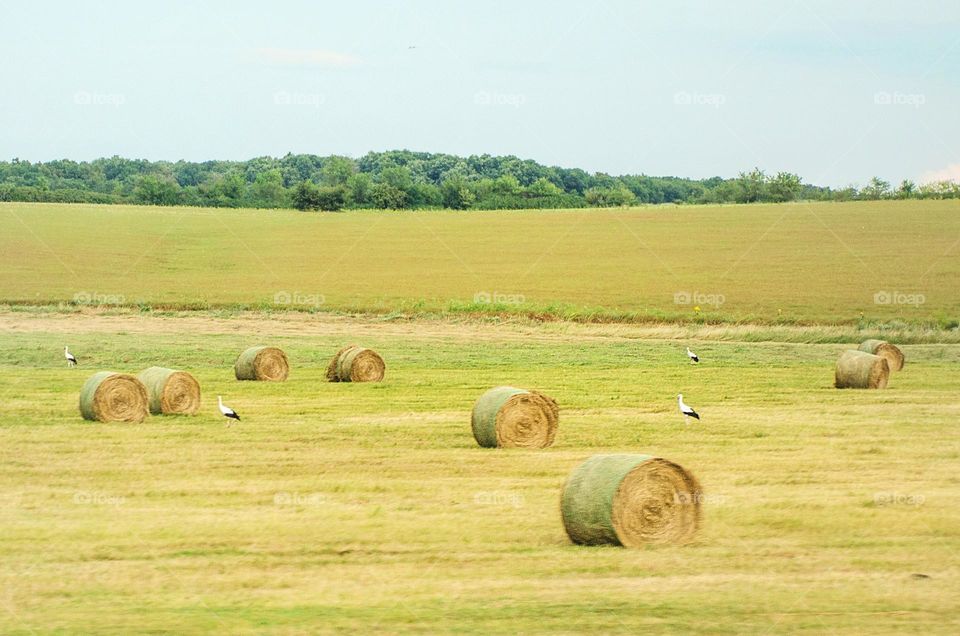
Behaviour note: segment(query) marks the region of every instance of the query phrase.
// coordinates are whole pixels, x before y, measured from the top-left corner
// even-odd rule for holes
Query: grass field
[[[469,633],[954,634],[960,632],[960,439],[955,432],[960,413],[960,203],[911,201],[833,205],[732,206],[541,212],[356,212],[339,214],[0,203],[0,543],[0,633]],[[691,470],[704,485],[704,525],[693,545],[632,550],[572,546],[558,515],[560,489],[569,471],[594,453],[624,451],[663,455]],[[191,370],[204,388],[201,415],[125,425],[84,422],[77,409],[79,388],[94,370],[136,371],[157,364]],[[558,399],[562,409],[557,444],[542,451],[480,449],[470,435],[469,409],[483,390],[501,383],[538,389]],[[903,344],[908,363],[883,392],[831,388],[838,353],[875,335]],[[322,378],[330,355],[353,341],[378,350],[388,363],[381,384],[330,384]],[[260,343],[284,347],[293,367],[286,383],[236,382],[231,366],[241,349]],[[227,429],[215,408],[218,393],[242,415],[242,423]],[[699,424],[686,425],[675,410],[678,391],[703,415]],[[65,368],[63,345],[78,355],[80,368]],[[692,367],[683,352],[689,344],[703,360]]]
[[[620,325],[491,325],[442,321],[387,322],[304,314],[275,319],[259,315],[84,313],[0,312],[0,498],[0,632],[311,632],[624,633],[956,633],[960,626],[960,530],[957,345],[906,345],[908,365],[882,393],[831,389],[833,360],[846,345],[681,341]],[[572,547],[564,535],[558,512],[559,489],[569,470],[594,452],[645,451],[671,458],[695,472],[705,486],[705,526],[694,545],[637,550]],[[81,381],[94,369],[138,370],[156,362],[192,370],[205,388],[202,414],[193,418],[152,418],[142,425],[94,424],[80,420],[76,404]],[[469,432],[469,410],[481,390],[502,383],[539,388],[556,397],[563,407],[558,444],[542,452],[478,449]],[[321,379],[329,354],[356,337],[381,352],[388,362],[387,380],[375,385],[328,384]],[[232,378],[232,360],[245,346],[265,340],[287,350],[294,371],[284,384],[239,383]],[[678,389],[702,412],[702,423],[686,427],[674,409]],[[242,424],[226,429],[214,409],[217,393],[243,415]],[[82,363],[77,370],[61,365],[61,346],[68,341]],[[688,342],[703,356],[701,367],[688,366],[682,350]]]
[[[907,322],[955,326],[960,319],[960,201],[890,201],[837,204],[661,207],[530,212],[351,212],[335,214],[244,210],[0,203],[0,301],[146,304],[175,307],[237,305],[283,308],[288,303],[308,309],[423,312],[496,312],[635,320],[701,320],[710,322],[805,323]]]

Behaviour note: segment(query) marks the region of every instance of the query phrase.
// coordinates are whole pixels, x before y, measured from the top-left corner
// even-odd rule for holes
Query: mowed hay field
[[[837,204],[660,207],[555,211],[307,213],[283,211],[0,203],[0,300],[34,303],[67,302],[185,307],[230,305],[271,306],[277,301],[312,308],[390,312],[492,311],[651,318],[719,321],[852,323],[862,319],[955,325],[960,316],[960,201],[885,201]]]
[[[667,332],[619,325],[505,324],[421,320],[404,322],[319,315],[67,313],[0,311],[0,629],[2,633],[178,632],[537,633],[957,633],[960,629],[960,520],[958,344],[904,345],[907,365],[883,392],[832,389],[834,360],[847,345],[703,340],[696,331],[677,341]],[[704,526],[693,545],[632,550],[570,545],[558,514],[560,489],[569,471],[595,452],[626,452],[662,455],[693,471],[704,487]],[[83,422],[77,410],[78,388],[93,370],[137,371],[155,364],[189,370],[204,387],[201,414],[195,417],[151,418],[139,425]],[[501,384],[540,389],[562,406],[557,444],[539,451],[480,449],[470,433],[470,408],[484,389]],[[355,340],[380,352],[388,365],[384,383],[328,383],[323,376],[331,353]],[[238,352],[257,342],[280,346],[290,358],[291,374],[285,383],[237,382],[231,368]],[[678,390],[703,415],[700,423],[685,426],[675,410]],[[218,393],[241,414],[243,421],[227,429],[215,409]],[[81,367],[68,370],[61,355],[68,342]],[[701,366],[689,366],[683,349],[688,344],[701,355]]]
[[[0,548],[0,633],[319,632],[396,633],[957,633],[960,629],[960,436],[960,331],[960,207],[955,201],[524,212],[296,212],[0,203]],[[596,452],[664,456],[692,472],[703,486],[703,527],[692,544],[635,549],[573,546],[560,519],[560,489],[571,470]],[[82,421],[77,404],[81,385],[97,370],[137,373],[151,365],[188,371],[203,387],[198,416],[150,417],[140,425]],[[481,393],[499,384],[538,390],[558,400],[561,410],[556,444],[543,450],[481,449],[471,435],[470,410]],[[875,336],[902,344],[907,364],[882,392],[833,389],[834,364],[842,351]],[[333,354],[350,343],[372,348],[386,361],[382,383],[329,383],[324,375]],[[255,344],[282,347],[291,365],[286,382],[238,382],[233,374],[236,355]],[[687,425],[676,410],[679,391],[703,418]],[[228,428],[217,410],[217,394],[243,418]],[[66,344],[81,364],[69,370],[62,354]],[[700,366],[688,363],[687,345],[701,356]]]

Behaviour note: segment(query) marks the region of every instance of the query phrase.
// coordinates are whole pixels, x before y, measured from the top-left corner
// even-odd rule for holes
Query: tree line
[[[897,189],[876,177],[865,186],[836,189],[803,183],[799,176],[785,172],[770,174],[758,169],[730,178],[695,179],[638,175],[615,176],[541,164],[511,156],[472,155],[468,157],[402,150],[369,153],[358,159],[333,155],[288,154],[280,158],[260,157],[245,161],[168,162],[113,157],[84,162],[62,160],[35,162],[16,160],[0,162],[0,201],[30,201],[271,208],[296,208],[306,210],[375,209],[499,209],[608,207],[649,204],[782,202],[796,200],[870,200],[888,198],[960,198],[960,185],[947,181],[919,186],[904,180]]]

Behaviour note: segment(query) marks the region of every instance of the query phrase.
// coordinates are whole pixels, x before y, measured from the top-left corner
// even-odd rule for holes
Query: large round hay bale
[[[904,354],[898,347],[885,341],[874,339],[863,341],[859,347],[858,350],[886,358],[891,372],[902,370],[905,360]]]
[[[474,406],[471,419],[473,435],[480,446],[491,448],[501,447],[544,448],[553,444],[558,426],[559,408],[555,400],[541,393],[507,386],[501,386],[489,390],[480,397]]]
[[[81,389],[79,403],[81,413],[84,419],[105,422],[142,422],[148,415],[148,398],[146,389],[141,381],[132,375],[103,371],[89,377]]]
[[[239,355],[235,363],[235,375],[238,380],[273,381],[285,381],[289,374],[289,366],[286,354],[280,348],[264,346],[256,346],[246,350]]]
[[[200,405],[200,386],[196,379],[189,373],[162,367],[151,367],[138,374],[138,379],[144,384],[148,394],[150,413],[156,415],[161,414],[165,415],[174,414],[194,415],[198,412]]]
[[[379,382],[383,380],[385,373],[385,364],[381,356],[372,350],[355,345],[350,345],[338,351],[329,363],[326,373],[327,379],[332,382]]]
[[[647,544],[684,543],[692,539],[700,526],[702,490],[696,478],[681,466],[661,458],[638,454],[609,454],[592,456],[572,472],[564,485],[561,500],[561,513],[566,532],[574,543],[586,545],[608,544],[637,547]]]
[[[889,375],[889,365],[886,358],[857,350],[847,350],[842,353],[837,361],[835,373],[835,388],[858,388],[881,389],[887,386]]]

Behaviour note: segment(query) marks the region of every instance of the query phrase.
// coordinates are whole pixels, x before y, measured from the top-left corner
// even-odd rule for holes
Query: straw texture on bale
[[[286,354],[279,348],[264,346],[258,346],[247,349],[238,356],[235,365],[235,376],[239,380],[274,381],[285,381],[289,374],[289,366]]]
[[[200,386],[196,379],[189,373],[182,371],[159,367],[151,367],[141,372],[137,377],[144,385],[148,394],[150,413],[155,415],[162,414],[176,414],[193,415],[198,412],[200,405]]]
[[[481,447],[499,447],[545,448],[553,444],[557,432],[559,416],[559,408],[555,400],[541,393],[507,386],[501,386],[489,390],[480,397],[473,408],[471,422],[474,437]]]
[[[88,378],[81,389],[79,403],[81,413],[84,419],[105,422],[142,422],[148,415],[148,399],[146,387],[133,375],[104,371],[95,374]]]
[[[661,458],[638,454],[610,454],[593,456],[574,470],[565,483],[561,498],[561,513],[566,532],[574,543],[586,545],[608,544],[635,547],[650,544],[684,543],[692,540],[700,525],[702,491],[696,478],[681,466]]]
[[[876,355],[857,350],[847,350],[842,353],[837,361],[835,373],[835,388],[855,388],[882,389],[887,386],[890,371],[887,359]]]
[[[905,360],[904,355],[900,349],[894,345],[882,340],[871,339],[865,341],[859,346],[859,350],[879,356],[884,357],[887,361],[891,372],[902,370]]]
[[[385,364],[381,356],[372,350],[355,345],[350,345],[338,351],[329,363],[326,374],[327,379],[332,382],[379,382],[383,380],[385,373]]]

